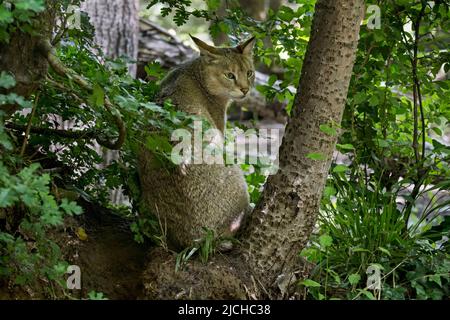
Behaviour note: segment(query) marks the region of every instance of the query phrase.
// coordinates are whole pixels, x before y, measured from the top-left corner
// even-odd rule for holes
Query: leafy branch
[[[51,129],[41,130],[35,130],[38,128],[32,128],[31,132],[35,132],[39,131],[54,134],[68,138],[94,137],[90,135],[95,132],[95,139],[100,145],[110,149],[117,150],[121,148],[126,138],[126,127],[118,111],[111,102],[108,97],[105,96],[104,101],[104,107],[113,118],[119,134],[115,141],[103,137],[103,135],[98,135],[97,131],[81,131],[80,133],[77,131],[67,131],[63,133],[64,130],[55,130]],[[65,66],[57,56],[53,47],[49,40],[42,40],[39,46],[40,51],[46,58],[49,64],[58,75],[71,79],[85,90],[92,94],[93,91],[93,87],[86,79],[79,75],[73,70]]]

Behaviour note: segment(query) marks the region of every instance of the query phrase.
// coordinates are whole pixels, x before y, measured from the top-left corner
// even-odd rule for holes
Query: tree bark
[[[227,14],[226,10],[229,9],[235,8],[238,6],[250,17],[256,20],[262,21],[266,19],[267,11],[267,4],[265,0],[222,0],[220,6],[216,11],[216,15],[220,18],[224,18]],[[217,46],[228,44],[229,40],[227,33],[220,32],[213,40],[214,44]]]
[[[243,237],[244,241],[244,251],[251,270],[264,286],[272,287],[279,275],[291,276],[299,252],[306,244],[314,226],[337,138],[320,131],[320,125],[338,126],[341,122],[356,52],[359,30],[364,11],[364,2],[360,0],[319,0],[316,5],[310,40],[291,117],[288,122],[285,135],[280,149],[279,160],[279,172],[269,178],[259,204],[252,214]],[[312,160],[309,154],[320,154],[321,160]]]
[[[16,81],[16,86],[8,90],[4,90],[0,89],[0,93],[14,93],[27,98],[37,89],[46,75],[48,70],[48,64],[44,55],[40,54],[39,50],[39,46],[43,39],[51,39],[53,30],[56,10],[48,0],[46,4],[47,9],[38,15],[34,22],[35,26],[39,28],[40,32],[32,34],[18,29],[12,34],[9,42],[0,43],[0,71],[5,71],[13,75]],[[2,105],[0,108],[5,114],[4,118],[7,119],[19,108],[17,105]]]
[[[82,5],[82,10],[89,15],[91,24],[95,27],[95,41],[102,49],[106,56],[114,58],[125,56],[129,57],[133,61],[137,61],[138,51],[139,29],[139,22],[138,18],[139,4],[139,0],[87,0]],[[136,73],[136,63],[129,63],[129,73],[134,76]]]
[[[266,13],[267,15],[266,8],[266,2],[268,1],[262,0],[239,0],[239,3],[244,12],[245,12],[251,17],[256,20],[262,21],[266,19]]]

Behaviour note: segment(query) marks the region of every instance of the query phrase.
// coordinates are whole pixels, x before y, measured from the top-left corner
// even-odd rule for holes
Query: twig
[[[41,53],[46,57],[48,62],[55,72],[61,76],[71,79],[81,87],[89,92],[93,92],[93,88],[86,79],[79,75],[73,70],[65,66],[56,55],[55,50],[47,39],[40,42]],[[117,150],[121,148],[126,138],[126,128],[120,115],[114,108],[108,97],[105,96],[104,103],[105,109],[111,114],[118,129],[119,135],[116,140],[117,141],[112,142],[108,139],[104,139],[103,137],[94,137],[100,145],[113,150]]]
[[[13,130],[25,132],[28,128],[30,133],[40,134],[72,139],[94,139],[101,133],[96,130],[91,129],[83,130],[65,130],[48,128],[34,127],[30,126],[30,127],[8,122],[10,123],[5,123],[5,127]]]
[[[61,20],[61,27],[57,34],[55,36],[51,43],[53,46],[59,43],[65,34],[67,30],[67,26],[68,14],[63,14],[63,16]]]
[[[27,146],[31,128],[32,123],[36,110],[39,99],[39,95],[36,95],[36,97],[34,103],[28,122],[25,132],[25,134],[23,142],[20,153],[20,157],[23,157],[25,152],[26,146]]]

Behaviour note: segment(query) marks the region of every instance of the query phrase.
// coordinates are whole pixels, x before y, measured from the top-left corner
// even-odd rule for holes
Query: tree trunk
[[[270,0],[269,3],[269,8],[275,12],[278,11],[279,8],[283,5],[284,1],[285,0]]]
[[[133,61],[137,61],[138,51],[139,29],[139,22],[138,18],[139,4],[139,0],[87,0],[82,5],[82,10],[89,14],[91,24],[95,27],[95,41],[102,49],[106,56],[114,58],[123,56],[127,56]],[[136,63],[129,63],[129,73],[134,76],[136,73]]]
[[[266,0],[237,0],[239,1],[222,0],[219,7],[216,11],[217,16],[220,18],[224,18],[227,14],[226,10],[238,6],[249,16],[256,20],[262,21],[266,19],[267,11]],[[228,44],[229,40],[227,34],[223,32],[219,32],[219,33],[213,40],[214,44],[217,46]]]
[[[339,0],[333,1],[321,0],[316,3],[313,25],[299,85],[292,112],[280,150],[279,159],[280,168],[276,175],[269,177],[260,202],[248,222],[244,239],[244,249],[250,268],[256,277],[266,286],[272,286],[280,274],[290,276],[296,259],[301,249],[305,247],[314,226],[337,138],[320,130],[320,125],[325,125],[337,127],[341,122],[355,57],[360,26],[364,11],[364,2],[360,0]],[[318,160],[311,159],[310,154],[320,155]]]
[[[328,135],[320,130],[320,125],[339,126],[342,117],[356,52],[360,25],[363,16],[364,0],[319,0],[316,6],[310,41],[308,47],[291,118],[288,123],[280,152],[280,168],[277,174],[269,178],[260,202],[248,220],[240,236],[242,243],[240,251],[225,258],[221,255],[215,256],[206,266],[199,261],[191,260],[185,270],[174,272],[175,257],[158,249],[150,254],[151,258],[144,273],[144,295],[148,298],[181,298],[196,299],[219,298],[240,298],[244,296],[254,298],[275,298],[286,297],[286,291],[296,279],[295,274],[304,275],[296,258],[301,250],[306,245],[316,219],[325,182],[329,171],[337,137]],[[309,154],[320,154],[320,160],[312,160]]]
[[[95,42],[102,50],[107,57],[114,58],[125,56],[131,59],[128,68],[130,75],[136,76],[139,40],[139,19],[138,15],[139,9],[139,0],[88,0],[83,3],[81,8],[89,15],[90,21],[95,30]],[[118,151],[108,150],[96,145],[97,152],[103,156],[104,161],[103,165],[107,165],[120,157]],[[122,203],[126,201],[120,189],[112,191],[110,196],[113,203]]]
[[[8,90],[4,90],[0,89],[0,94],[9,93],[15,93],[26,98],[30,96],[39,86],[46,75],[48,70],[48,64],[45,56],[39,53],[39,46],[43,39],[51,39],[54,23],[56,11],[50,3],[46,2],[47,10],[39,14],[35,22],[35,26],[39,26],[40,34],[32,34],[18,29],[12,34],[9,42],[0,42],[0,72],[5,71],[13,75],[16,81],[16,86]],[[0,110],[5,113],[4,118],[9,118],[19,107],[16,105],[1,105]]]
[[[239,0],[239,3],[244,12],[246,12],[248,15],[256,20],[262,21],[266,19],[267,10],[266,9],[266,2],[268,1],[262,0]]]

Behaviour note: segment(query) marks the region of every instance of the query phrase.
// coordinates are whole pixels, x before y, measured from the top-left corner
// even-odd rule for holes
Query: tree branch
[[[5,123],[5,127],[9,129],[25,132],[29,130],[29,133],[32,133],[53,136],[57,136],[62,138],[75,139],[96,139],[100,133],[96,130],[91,129],[83,130],[65,130],[48,128],[34,127],[29,127],[29,129],[27,125],[21,125],[9,122]]]
[[[42,40],[39,46],[42,54],[46,57],[50,65],[58,75],[71,79],[81,87],[89,92],[93,92],[93,88],[86,79],[79,75],[73,70],[64,65],[55,54],[55,50],[48,40]],[[94,137],[100,145],[110,149],[117,150],[121,148],[126,138],[126,128],[118,112],[116,112],[108,97],[105,97],[104,104],[105,109],[111,114],[118,129],[119,135],[115,141],[113,141],[100,137]]]

